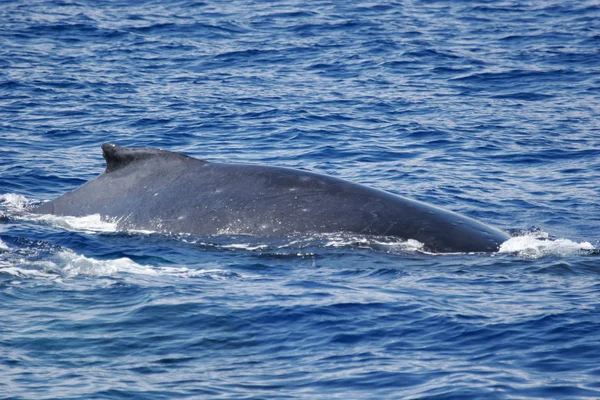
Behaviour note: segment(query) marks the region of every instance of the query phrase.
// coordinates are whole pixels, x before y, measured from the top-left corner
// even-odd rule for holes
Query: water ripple
[[[288,398],[508,398],[598,398],[598,286],[600,135],[598,61],[600,8],[596,2],[445,2],[412,0],[386,4],[323,1],[229,2],[178,0],[135,2],[120,0],[96,3],[53,0],[2,1],[0,5],[0,226],[0,297],[3,316],[0,370],[0,391],[16,398],[176,398],[183,397]],[[114,226],[98,219],[31,218],[25,208],[78,187],[104,170],[99,144],[108,141],[123,145],[162,147],[212,161],[264,163],[322,172],[449,208],[505,229],[514,235],[497,255],[433,255],[421,252],[418,243],[355,236],[295,237],[269,242],[249,238],[165,236],[149,232],[115,232]]]

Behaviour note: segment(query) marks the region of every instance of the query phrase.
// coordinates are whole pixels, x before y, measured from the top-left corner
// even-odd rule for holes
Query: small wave
[[[81,255],[69,250],[63,250],[56,254],[53,261],[55,262],[55,271],[64,277],[87,276],[107,276],[114,275],[119,272],[130,272],[136,270],[142,271],[148,267],[136,263],[128,258],[122,258],[111,260],[99,260]]]
[[[78,254],[70,250],[62,251],[57,254],[57,266],[61,275],[66,277],[85,276],[111,276],[121,273],[151,276],[167,276],[183,278],[208,277],[212,279],[226,279],[232,275],[238,275],[216,268],[195,270],[185,267],[155,267],[148,265],[139,264],[126,257],[108,260],[100,260]]]
[[[64,249],[43,260],[38,260],[34,253],[29,257],[8,257],[2,260],[0,264],[0,273],[7,274],[19,278],[45,278],[49,279],[66,278],[72,278],[78,276],[109,276],[117,274],[119,272],[144,271],[147,267],[138,264],[127,258],[122,258],[114,260],[99,260],[76,253],[68,249]]]
[[[548,234],[544,232],[537,232],[520,236],[512,237],[501,245],[498,253],[511,253],[516,254],[522,257],[535,259],[547,256],[565,256],[583,254],[588,254],[596,249],[590,242],[575,242],[565,238],[553,239],[549,238]]]
[[[223,280],[242,277],[239,274],[213,266],[205,269],[196,269],[183,266],[177,267],[157,267],[137,263],[127,257],[103,260],[85,256],[68,249],[63,249],[43,261],[33,259],[17,258],[0,260],[0,273],[7,274],[19,278],[44,278],[48,279],[71,278],[86,276],[99,277],[114,276],[120,274],[126,274],[161,277],[166,276],[180,278],[207,278],[213,280]]]
[[[7,274],[12,277],[21,279],[34,278],[57,278],[57,276],[38,269],[32,269],[10,265],[0,261],[0,276],[3,274]],[[11,284],[20,284],[20,281],[12,281]]]

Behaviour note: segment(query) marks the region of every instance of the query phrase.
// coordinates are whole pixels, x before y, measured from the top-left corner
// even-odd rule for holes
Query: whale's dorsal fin
[[[164,157],[174,159],[192,159],[192,158],[181,154],[160,149],[142,148],[128,148],[109,143],[102,144],[103,156],[106,161],[106,172],[109,173],[124,167],[134,162],[145,160],[156,157]],[[200,160],[195,161],[204,162]]]

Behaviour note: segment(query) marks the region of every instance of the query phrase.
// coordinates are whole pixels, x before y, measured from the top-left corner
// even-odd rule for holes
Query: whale
[[[268,238],[302,235],[343,233],[397,238],[401,240],[416,240],[423,244],[425,250],[436,253],[467,253],[494,252],[510,237],[501,230],[466,216],[426,203],[338,178],[304,170],[265,165],[210,162],[167,150],[148,148],[129,148],[105,142],[102,147],[106,168],[99,176],[51,201],[47,201],[32,209],[33,213],[78,217],[99,214],[103,220],[115,222],[118,230],[140,230],[171,234],[188,234],[201,236],[224,235],[249,235]]]

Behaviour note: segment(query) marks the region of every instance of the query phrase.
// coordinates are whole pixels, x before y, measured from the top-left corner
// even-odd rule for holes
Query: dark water
[[[600,398],[600,260],[594,248],[600,247],[600,7],[596,1],[369,2],[297,1],[1,1],[0,8],[0,397],[17,399],[326,398]],[[99,145],[106,141],[123,145],[160,147],[215,161],[250,162],[309,169],[398,193],[457,211],[511,232],[514,237],[496,255],[434,255],[420,252],[415,244],[338,235],[265,241],[257,238],[166,236],[145,232],[120,232],[97,218],[34,218],[25,208],[79,186],[104,170]]]

